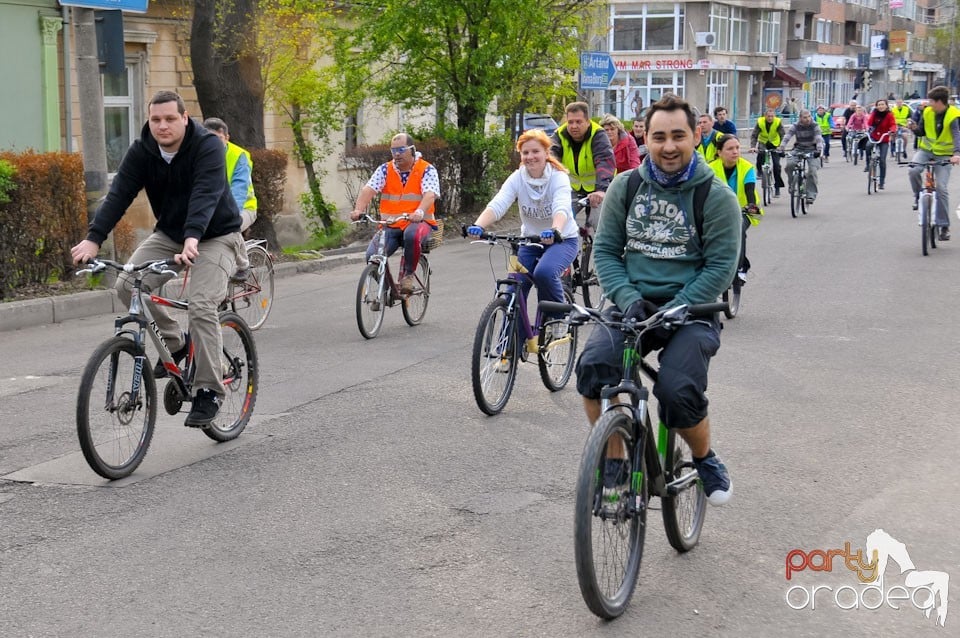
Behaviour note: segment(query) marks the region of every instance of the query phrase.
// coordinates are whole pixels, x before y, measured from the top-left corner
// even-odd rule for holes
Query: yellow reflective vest
[[[937,156],[949,156],[953,154],[954,142],[951,133],[951,122],[960,115],[960,110],[953,106],[948,106],[944,115],[942,131],[938,137],[933,137],[936,133],[936,114],[932,107],[928,106],[924,110],[922,118],[923,124],[923,135],[917,144],[920,148],[928,151]]]
[[[781,119],[775,116],[773,122],[769,124],[769,129],[765,116],[761,116],[757,122],[760,132],[758,136],[758,143],[764,143],[769,142],[775,146],[779,146],[781,142],[781,138],[779,134]],[[775,134],[773,131],[777,131]]]
[[[253,163],[250,155],[248,151],[231,142],[227,142],[226,157],[226,171],[228,183],[232,183],[233,175],[238,161],[241,155],[245,156],[249,166],[251,177],[247,190],[247,196],[242,209],[252,210],[257,211],[257,201],[254,192],[252,181]]]
[[[606,133],[600,125],[591,120],[589,132],[581,144],[579,160],[575,165],[573,151],[569,140],[564,134],[566,130],[566,122],[559,128],[557,136],[559,138],[562,149],[561,163],[568,169],[571,186],[573,191],[594,192],[596,188],[596,170],[592,153],[592,141],[594,136],[599,133],[606,135]]]

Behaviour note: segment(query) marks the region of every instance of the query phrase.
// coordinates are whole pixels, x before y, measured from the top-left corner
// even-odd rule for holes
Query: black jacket
[[[224,146],[219,138],[205,129],[191,118],[187,124],[184,139],[172,162],[168,164],[161,156],[158,144],[149,131],[149,124],[144,124],[140,139],[135,141],[124,155],[107,195],[89,226],[87,238],[100,245],[123,215],[141,189],[145,189],[156,221],[155,230],[162,232],[178,243],[189,237],[207,239],[240,231],[241,216],[227,183]]]

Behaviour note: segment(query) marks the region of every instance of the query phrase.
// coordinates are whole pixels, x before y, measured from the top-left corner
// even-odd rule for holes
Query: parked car
[[[929,104],[929,99],[912,99],[904,102],[906,104],[910,107],[911,111],[915,111],[919,108],[924,107]]]
[[[838,138],[842,137],[846,121],[845,120],[844,113],[850,104],[845,103],[838,103],[830,105],[830,108],[835,126],[831,130],[831,136],[834,138]]]
[[[543,129],[549,136],[560,127],[558,124],[551,116],[545,114],[525,113],[524,116],[523,130],[538,129]]]

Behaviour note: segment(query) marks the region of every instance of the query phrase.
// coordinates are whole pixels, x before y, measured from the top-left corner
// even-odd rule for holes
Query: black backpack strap
[[[703,219],[704,215],[703,211],[712,183],[713,179],[709,179],[697,185],[694,192],[693,204],[695,223],[698,235],[702,237],[703,229]],[[627,185],[627,197],[626,201],[628,206],[632,203],[636,196],[642,180],[639,169],[631,169]]]
[[[712,185],[713,180],[712,178],[697,185],[694,192],[693,203],[695,223],[698,235],[702,238],[703,231],[704,207]]]
[[[642,180],[639,168],[635,168],[631,170],[628,180],[627,187],[627,197],[626,201],[628,206],[632,203],[635,198]]]

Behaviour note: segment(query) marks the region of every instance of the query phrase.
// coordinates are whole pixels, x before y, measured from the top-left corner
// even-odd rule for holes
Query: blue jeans
[[[572,263],[578,252],[579,244],[579,238],[569,238],[541,249],[535,246],[521,246],[518,251],[518,260],[530,273],[537,288],[539,301],[547,301],[564,302],[564,296],[561,275]],[[527,299],[531,288],[531,282],[525,278],[521,286],[521,294]]]
[[[935,166],[933,170],[936,184],[937,206],[935,213],[936,226],[950,227],[949,211],[948,188],[951,166]],[[924,165],[917,165],[909,169],[909,179],[916,199],[922,188],[923,176],[925,169]],[[915,154],[912,161],[921,164],[933,159],[944,160],[950,156],[936,156],[926,150],[920,149]]]

